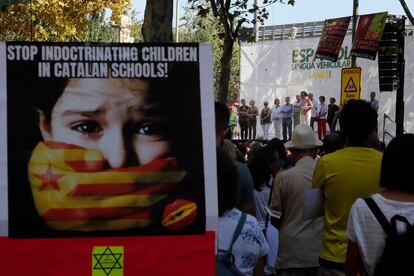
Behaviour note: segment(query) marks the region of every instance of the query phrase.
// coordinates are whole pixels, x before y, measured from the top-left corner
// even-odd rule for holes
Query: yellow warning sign
[[[348,100],[353,99],[360,99],[361,91],[361,68],[359,67],[355,67],[351,68],[344,68],[342,69],[341,80],[341,99],[340,101],[341,105],[345,104]]]
[[[348,82],[346,86],[344,91],[345,93],[356,92],[358,91],[354,82],[352,78],[353,77],[351,77]]]
[[[92,276],[123,276],[124,266],[124,246],[94,246],[92,254]]]

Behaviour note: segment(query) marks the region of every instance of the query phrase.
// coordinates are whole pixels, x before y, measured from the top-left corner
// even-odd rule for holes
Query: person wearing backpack
[[[373,194],[368,198],[356,200],[351,209],[347,227],[347,233],[349,240],[345,267],[346,275],[372,275],[376,276],[385,275],[414,275],[413,257],[414,247],[414,186],[412,182],[412,164],[409,160],[414,156],[414,134],[404,134],[393,139],[384,151],[381,166],[380,185],[385,191]]]
[[[264,267],[264,256],[269,252],[269,246],[260,226],[257,221],[256,218],[241,211],[235,207],[237,202],[238,172],[231,159],[222,149],[217,148],[217,170],[218,192],[218,204],[219,214],[217,240],[218,253],[217,256],[217,276],[232,275],[263,275]]]

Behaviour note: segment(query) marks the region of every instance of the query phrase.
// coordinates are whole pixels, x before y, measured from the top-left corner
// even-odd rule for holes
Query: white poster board
[[[50,43],[49,45],[56,48],[52,48],[62,51],[62,54],[63,50],[72,49],[71,46],[73,46],[73,52],[77,51],[77,55],[73,55],[69,57],[71,59],[74,57],[79,58],[79,56],[83,55],[87,55],[87,52],[82,52],[78,49],[81,49],[83,47],[87,48],[88,47],[92,48],[94,47],[98,48],[98,46],[105,50],[105,47],[110,48],[111,48],[113,57],[116,55],[118,58],[121,58],[121,54],[118,56],[118,53],[116,54],[115,50],[119,50],[124,47],[127,48],[129,47],[131,56],[127,57],[126,59],[130,58],[135,60],[123,60],[126,62],[122,62],[118,60],[114,62],[114,60],[109,60],[107,65],[110,66],[111,69],[108,71],[105,70],[104,74],[109,72],[110,77],[105,77],[103,78],[110,79],[114,79],[122,77],[123,76],[113,75],[114,73],[112,72],[119,72],[117,73],[123,72],[126,74],[133,72],[132,74],[139,74],[140,70],[140,68],[144,68],[146,65],[148,68],[152,68],[151,71],[150,75],[144,77],[151,80],[155,78],[163,78],[167,79],[167,82],[159,82],[161,83],[165,83],[161,85],[157,84],[152,84],[151,89],[153,89],[153,87],[161,87],[168,88],[164,86],[166,85],[164,84],[168,82],[168,79],[173,79],[175,78],[170,75],[173,75],[177,77],[177,79],[182,78],[184,78],[186,74],[182,72],[178,71],[182,69],[177,69],[177,68],[181,68],[179,64],[180,63],[186,62],[191,63],[196,66],[199,70],[194,73],[189,73],[194,76],[199,76],[199,80],[196,78],[194,83],[196,88],[197,89],[193,89],[183,88],[187,85],[182,82],[176,84],[180,84],[181,90],[179,88],[173,89],[175,88],[171,86],[167,87],[172,89],[168,90],[170,89],[164,89],[164,92],[156,92],[159,93],[165,93],[165,97],[169,98],[168,97],[172,98],[177,97],[178,93],[179,93],[187,89],[189,93],[199,93],[199,95],[194,98],[199,99],[200,103],[199,104],[198,115],[194,114],[196,113],[188,114],[188,113],[185,115],[189,115],[190,120],[190,124],[186,126],[188,129],[188,139],[193,139],[192,136],[193,135],[195,130],[191,126],[192,123],[194,123],[195,129],[199,129],[199,133],[197,137],[201,138],[192,145],[188,144],[187,145],[188,149],[185,149],[186,152],[192,149],[196,148],[201,149],[200,154],[199,156],[203,159],[197,159],[200,160],[198,162],[196,159],[188,160],[182,163],[182,165],[182,166],[186,166],[183,164],[188,163],[194,163],[199,162],[201,160],[201,165],[197,171],[197,172],[201,171],[201,173],[197,173],[193,174],[192,173],[191,169],[187,170],[183,181],[183,183],[188,175],[192,175],[195,177],[190,179],[195,179],[198,177],[194,174],[197,174],[203,177],[204,181],[201,179],[197,185],[204,183],[204,187],[200,188],[205,191],[202,193],[197,192],[197,189],[194,193],[193,191],[185,192],[185,191],[178,197],[185,197],[185,194],[191,198],[194,194],[195,197],[193,198],[195,198],[193,203],[197,203],[197,199],[201,199],[204,203],[203,204],[199,204],[200,208],[198,210],[197,216],[203,216],[205,217],[201,220],[202,222],[199,228],[195,226],[194,230],[195,228],[199,229],[199,230],[203,229],[208,230],[216,230],[217,226],[218,219],[217,214],[218,216],[217,195],[217,189],[216,172],[216,168],[215,170],[216,165],[215,158],[216,158],[215,151],[215,131],[214,121],[215,123],[214,116],[214,97],[213,90],[212,67],[212,54],[211,45],[207,44],[185,44],[181,44],[159,45],[144,45],[144,46],[137,44],[101,44],[103,45],[93,44],[88,44],[87,46],[83,46],[78,44],[74,45],[68,44],[56,44]],[[8,179],[8,164],[10,160],[8,160],[8,155],[10,158],[14,158],[16,156],[10,156],[7,154],[8,146],[11,146],[7,144],[8,138],[7,129],[16,128],[24,128],[24,126],[18,125],[14,125],[13,122],[7,120],[7,115],[8,109],[7,111],[8,105],[10,108],[10,102],[12,102],[12,98],[11,100],[10,98],[8,103],[7,98],[8,93],[12,93],[9,91],[7,91],[7,80],[8,76],[6,76],[7,69],[6,66],[7,62],[6,55],[6,44],[2,42],[1,44],[0,42],[0,122],[3,127],[3,130],[0,134],[0,176],[1,174],[0,183],[0,236],[7,236],[12,234],[8,232],[9,224],[9,208],[10,204],[9,199],[14,201],[14,197],[8,195],[8,188],[10,184],[10,179]],[[66,65],[67,65],[69,69],[65,72],[69,74],[73,74],[74,71],[70,69],[73,65],[69,64],[72,62],[73,63],[77,62],[79,63],[75,64],[78,68],[83,66],[87,66],[86,62],[78,62],[83,60],[80,60],[64,60],[64,58],[61,54],[60,58],[55,55],[52,54],[49,58],[56,59],[58,60],[54,60],[48,65],[49,64],[45,64],[49,62],[46,62],[38,67],[39,68],[38,72],[39,76],[38,77],[41,78],[47,78],[51,77],[48,75],[55,75],[57,74],[57,72],[61,75],[64,70],[61,69]],[[162,219],[165,219],[164,218],[166,213],[168,214],[168,212],[173,213],[181,209],[177,208],[182,207],[188,205],[192,206],[192,203],[188,204],[188,201],[187,203],[182,201],[175,205],[173,204],[177,201],[176,199],[173,203],[173,198],[170,203],[169,203],[162,208],[164,208],[164,212],[162,214]],[[46,49],[46,52],[48,48],[43,48],[42,44],[36,44],[37,49],[38,49],[35,55],[36,55],[36,59],[35,60],[26,60],[25,62],[29,62],[33,63],[30,68],[35,68],[35,69],[32,70],[37,70],[36,67],[39,65],[32,65],[39,61],[37,58],[44,57],[44,52],[41,52]],[[42,181],[38,190],[39,191],[50,189],[51,189],[58,188],[56,183],[44,184],[43,182],[42,175],[38,174],[34,174],[34,176]],[[145,128],[145,122],[140,122],[140,130],[136,130],[136,131],[139,135],[151,135],[147,132],[150,130],[141,130]],[[157,190],[158,194],[162,196],[164,195],[163,193],[168,193],[166,192],[171,188],[167,188],[162,190]],[[12,216],[16,210],[16,205],[12,204],[13,208],[10,208],[11,212]],[[16,236],[20,237],[25,237],[25,235],[30,238],[30,233],[28,234],[26,233],[21,235],[19,234]],[[27,90],[29,91],[33,90],[38,92],[42,90],[37,90],[32,87],[27,87]],[[24,168],[31,167],[26,164],[21,164],[21,167],[23,167],[23,170],[28,170]],[[128,67],[128,62],[134,62],[135,67]],[[18,86],[18,81],[16,81],[16,73],[13,74],[15,74],[13,82],[9,82],[16,84],[17,82],[17,88]],[[145,166],[147,164],[139,164],[139,160],[135,162],[137,167],[141,165]],[[86,74],[85,71],[80,72],[78,69],[75,74]],[[197,104],[193,104],[194,102],[190,103],[188,103],[187,107],[188,107],[192,105],[194,106],[198,106]],[[39,216],[41,213],[39,210],[39,205],[37,201],[36,203],[36,207],[39,212]],[[33,81],[33,76],[37,77],[37,75],[36,74],[38,73],[33,73],[31,78],[30,81]],[[170,152],[166,152],[165,156],[167,156],[165,158],[169,158],[168,154],[174,154]],[[120,66],[126,66],[127,69],[122,71]],[[181,130],[176,129],[174,130],[178,132],[176,133],[182,133],[179,135],[183,134]],[[76,129],[79,130],[81,129],[76,126],[72,126],[72,129]],[[134,152],[137,156],[139,151],[135,148],[132,149],[137,152]],[[17,72],[22,72],[20,67],[16,67],[20,69],[15,71]],[[23,76],[21,81],[25,81],[26,76]],[[154,200],[150,197],[152,196],[151,191],[149,195],[150,200]],[[164,154],[162,156],[156,157],[161,159],[164,158]],[[67,88],[64,88],[63,93],[68,93],[70,92],[65,92]],[[168,183],[169,185],[168,180],[161,180],[166,182],[166,186]],[[21,209],[23,210],[17,210],[19,212],[24,212],[24,208]],[[111,231],[114,230],[125,230],[123,229],[110,229]],[[101,63],[99,68],[105,68],[101,66],[103,62],[101,61],[100,60]],[[141,74],[145,74],[145,69],[143,69]],[[98,91],[95,96],[100,97],[99,95],[99,91]],[[14,100],[14,104],[18,103],[18,102],[15,98]],[[201,121],[196,121],[199,119],[191,119],[192,118],[198,118],[199,116],[200,120]],[[73,76],[71,75],[72,78],[77,78],[80,76]],[[22,97],[21,100],[24,101],[26,100],[25,97]],[[114,148],[116,146],[115,139],[113,144]],[[140,170],[139,167],[138,169],[134,169],[134,173],[138,172],[135,170]],[[113,67],[112,66],[113,63],[119,63]],[[53,170],[50,170],[51,173],[54,170],[56,171],[55,167],[53,167]],[[16,192],[15,188],[9,190]],[[188,74],[188,69],[190,67],[186,67],[187,69],[185,69]],[[168,100],[164,101],[163,99],[162,103],[170,101]],[[149,90],[144,93],[148,93],[148,91],[154,91],[156,90]],[[118,106],[122,105],[123,103],[118,104],[115,100]],[[87,149],[86,147],[82,145],[77,145],[83,147]],[[107,159],[108,164],[111,165],[109,160]],[[158,233],[159,234],[164,234],[163,231]],[[181,193],[179,189],[175,190],[180,193]],[[177,231],[171,228],[168,230]],[[59,187],[62,191],[64,189],[59,186]],[[117,71],[114,69],[115,68],[120,69]],[[12,129],[11,133],[14,133],[14,130]],[[195,155],[196,158],[199,158],[198,155]],[[136,57],[132,58],[133,55],[136,55]],[[191,185],[187,186],[184,187],[190,187],[191,189]],[[17,225],[13,228],[20,227]],[[196,51],[191,49],[199,49]],[[131,98],[131,102],[135,99]],[[126,124],[130,124],[129,120]],[[29,151],[27,154],[31,155],[31,151],[29,154]],[[29,173],[29,175],[33,175],[33,173]],[[32,192],[33,190],[33,185],[35,184],[32,184]],[[152,197],[155,198],[159,195],[157,194],[156,193],[156,197]],[[141,55],[142,54],[141,58],[137,56]],[[113,167],[109,168],[112,169],[116,169]],[[149,171],[150,174],[154,171]],[[77,186],[81,185],[78,182]],[[102,197],[102,194],[100,194],[99,197]],[[168,209],[169,205],[172,208]],[[162,225],[164,225],[164,220],[163,220]],[[83,231],[87,228],[85,228],[80,231]],[[71,54],[72,52],[68,51],[70,52],[66,52]],[[12,59],[17,57],[15,55]],[[135,76],[135,78],[140,78],[137,76]],[[193,79],[190,81],[192,82],[195,80]],[[181,123],[178,120],[177,121],[177,123]],[[185,167],[183,167],[177,169],[181,169],[180,170]],[[13,184],[17,181],[15,180],[14,180]],[[122,204],[119,202],[115,204]],[[144,230],[143,235],[145,235],[145,231]],[[64,48],[64,47],[70,47],[65,49]],[[135,47],[136,49],[130,50]],[[47,67],[50,66],[51,70]],[[58,173],[63,174],[62,172],[58,172]],[[198,218],[194,221],[197,222]],[[181,229],[185,232],[184,228]],[[96,54],[92,54],[93,57]],[[125,57],[125,53],[123,57],[124,59]],[[16,61],[15,64],[19,64]],[[170,64],[166,64],[170,62],[172,63]],[[102,72],[101,72],[97,74],[102,74]],[[72,82],[72,86],[74,83],[76,82]],[[65,85],[69,86],[71,85],[67,84]],[[60,101],[63,98],[59,98]],[[90,114],[86,116],[91,116],[91,114]],[[147,133],[143,134],[143,131]],[[183,153],[184,157],[186,153]],[[145,174],[148,171],[144,171]],[[26,183],[26,185],[31,185],[27,183]],[[178,198],[179,201],[182,198]],[[161,200],[159,204],[163,204],[161,202]],[[144,204],[149,204],[147,203],[141,203]],[[180,206],[179,204],[183,205],[181,207]],[[68,83],[71,81],[69,79]],[[91,113],[96,113],[95,111]],[[200,198],[201,194],[203,194],[202,197],[201,196]],[[62,209],[67,209],[66,207]],[[41,60],[40,60],[41,63],[43,61]],[[21,65],[17,65],[15,66],[20,66]],[[199,89],[196,87],[199,86]],[[135,123],[138,125],[138,122]],[[160,64],[164,63],[164,65]],[[176,68],[176,69],[172,69],[172,68]],[[24,130],[20,131],[24,132]],[[90,135],[94,135],[96,134],[92,134]],[[184,188],[180,189],[184,190]],[[167,198],[168,198],[168,194],[167,194]],[[111,202],[110,200],[107,202]],[[200,233],[197,229],[196,233],[197,231]],[[153,82],[157,83],[156,81]],[[145,100],[143,101],[146,101],[146,97]],[[191,153],[187,153],[190,154],[191,156]],[[104,153],[103,156],[105,157]],[[144,188],[141,189],[145,190]],[[50,227],[49,223],[48,226]],[[101,57],[104,58],[104,56]],[[24,63],[23,60],[22,63]],[[129,85],[128,88],[130,88]],[[157,129],[154,130],[157,131]],[[44,218],[44,216],[41,217]],[[170,233],[173,234],[173,232]],[[26,44],[29,45],[31,44]],[[17,49],[16,52],[17,54]],[[143,53],[145,52],[146,54]],[[22,90],[17,90],[20,91]],[[175,106],[178,107],[180,106]],[[148,107],[143,107],[146,108]],[[167,120],[170,121],[172,120]],[[86,138],[81,138],[84,139]],[[69,142],[64,142],[67,143]],[[177,156],[172,156],[175,157]],[[177,159],[178,161],[178,156]],[[152,160],[150,163],[151,164]],[[122,167],[121,170],[122,172]],[[179,174],[174,174],[177,175]],[[146,207],[145,205],[144,208]],[[59,230],[61,229],[56,229]],[[190,234],[192,233],[187,233]]]

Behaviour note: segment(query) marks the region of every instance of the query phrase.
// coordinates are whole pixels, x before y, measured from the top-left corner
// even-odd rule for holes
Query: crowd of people
[[[292,105],[290,97],[285,97],[283,105],[278,97],[274,99],[274,104],[271,108],[268,101],[263,102],[263,107],[260,112],[254,100],[251,100],[247,106],[245,99],[241,99],[240,103],[237,107],[229,106],[231,117],[228,124],[231,128],[230,134],[233,139],[248,140],[256,140],[257,121],[259,120],[263,133],[262,140],[269,140],[269,132],[271,125],[273,125],[274,137],[279,139],[285,142],[290,140],[292,136],[292,128],[298,124],[307,124],[318,134],[318,138],[322,140],[326,137],[327,133],[334,133],[338,127],[338,119],[340,108],[336,103],[336,99],[333,97],[329,98],[329,103],[326,102],[325,96],[321,95],[318,100],[314,99],[314,94],[302,91],[296,96],[296,100]],[[376,93],[371,91],[370,96],[370,106],[378,113],[379,103],[375,98]],[[297,106],[300,113],[298,120],[294,121],[294,107]],[[378,132],[378,128],[376,124],[375,130]]]
[[[377,109],[369,102],[361,100],[349,100],[336,115],[342,129],[319,137],[311,127],[312,121],[318,122],[327,109],[323,106],[325,97],[320,96],[320,105],[313,117],[311,111],[313,107],[312,98],[304,92],[301,96],[303,104],[302,122],[296,125],[287,138],[233,143],[225,138],[230,130],[227,123],[230,117],[229,108],[219,103],[215,104],[216,117],[218,184],[219,208],[220,212],[218,232],[218,261],[222,260],[219,253],[224,251],[232,256],[231,262],[239,275],[286,275],[290,276],[321,275],[374,275],[381,261],[389,226],[384,228],[384,221],[379,221],[366,203],[368,197],[376,204],[388,221],[404,223],[406,231],[414,231],[414,191],[409,182],[408,157],[414,155],[414,134],[405,134],[394,138],[386,148],[380,146],[376,133],[377,119]],[[272,111],[266,104],[261,113],[263,120],[272,120]],[[280,114],[291,114],[290,102],[288,97],[284,106],[280,108]],[[250,114],[258,114],[244,106],[243,110],[247,122]],[[281,126],[293,118],[281,115]],[[275,107],[280,107],[280,100],[275,101]],[[225,275],[221,270],[217,275]],[[242,219],[244,213],[247,218]]]

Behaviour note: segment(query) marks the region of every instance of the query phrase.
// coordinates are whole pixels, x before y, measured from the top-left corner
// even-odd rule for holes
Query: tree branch
[[[224,0],[218,0],[218,6],[219,6],[218,10],[218,14],[220,18],[222,23],[225,30],[225,33],[230,34],[232,33],[232,20],[230,20],[228,11],[225,9],[225,5]]]
[[[230,9],[231,1],[232,0],[226,0],[225,7],[226,10],[229,10]]]
[[[220,9],[225,10],[225,4],[223,0],[218,0],[218,1],[220,8]]]
[[[409,9],[405,1],[406,0],[399,0],[399,1],[401,4],[408,18],[412,25],[414,25],[414,18]]]
[[[228,9],[224,10],[224,11],[226,15],[227,20],[228,20],[230,32],[229,34],[232,35],[234,28],[234,18],[233,14],[230,13]]]
[[[216,1],[214,0],[210,0],[210,2],[213,14],[215,17],[219,16],[218,11],[217,4],[216,6]]]
[[[246,20],[247,19],[243,18],[242,19],[238,21],[237,25],[232,35],[233,35],[233,39],[235,40],[237,39],[239,35],[239,31],[242,25]]]

